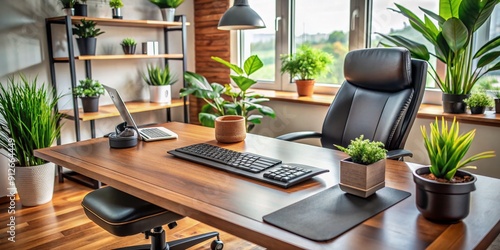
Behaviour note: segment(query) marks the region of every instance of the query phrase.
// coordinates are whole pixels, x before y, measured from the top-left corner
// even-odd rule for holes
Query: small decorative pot
[[[124,54],[135,54],[136,49],[136,45],[122,45],[122,47]]]
[[[485,111],[486,107],[470,107],[471,114],[483,114]]]
[[[55,165],[49,162],[38,166],[20,167],[15,167],[15,183],[21,202],[23,206],[35,206],[47,203],[52,200],[53,194],[55,174]]]
[[[74,12],[76,16],[87,16],[87,4],[82,4],[77,2],[76,4],[75,2],[74,9],[75,10]]]
[[[354,163],[351,158],[348,158],[340,161],[340,181],[339,186],[342,191],[361,197],[366,198],[385,186],[385,172],[386,158],[369,165]]]
[[[312,96],[314,92],[314,88],[315,80],[297,80],[295,81],[297,88],[297,92],[299,96]]]
[[[498,114],[500,114],[500,99],[494,99],[495,105],[495,112]]]
[[[246,124],[245,117],[241,116],[233,115],[228,115],[224,116],[220,116],[215,119],[215,137],[218,142],[225,143],[234,143],[239,142],[245,140],[246,136]]]
[[[99,96],[95,97],[82,97],[80,98],[82,102],[83,110],[84,113],[94,112],[98,112],[99,106]]]
[[[123,17],[121,13],[121,8],[112,8],[112,18],[115,19],[123,19]]]
[[[75,9],[73,8],[64,8],[63,10],[65,14],[65,15],[70,16],[74,16],[75,14]]]
[[[162,8],[160,9],[163,21],[172,22],[174,22],[175,12],[175,8]]]
[[[159,103],[164,103],[168,104],[171,103],[171,85],[167,85],[155,86],[151,85],[149,86],[150,94],[150,102]]]
[[[425,167],[414,170],[413,174],[413,179],[416,185],[416,205],[421,214],[427,219],[433,221],[443,223],[454,223],[458,222],[469,215],[470,203],[470,192],[475,191],[475,182],[477,179],[471,174],[465,171],[458,170],[456,173],[457,176],[472,176],[472,180],[470,182],[462,183],[443,183],[427,179],[421,176],[423,174],[429,174],[430,172],[429,167]]]
[[[443,93],[442,96],[443,106],[443,110],[445,113],[460,114],[461,114],[466,112],[466,105],[464,101],[462,101],[470,96],[468,95],[463,95],[449,94]]]
[[[96,38],[94,37],[91,37],[87,38],[78,38],[76,39],[80,55],[95,55],[96,53]]]

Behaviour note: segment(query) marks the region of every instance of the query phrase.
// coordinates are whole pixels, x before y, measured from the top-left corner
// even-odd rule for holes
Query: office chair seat
[[[147,238],[151,236],[151,245],[147,245],[128,247],[122,249],[154,249],[162,250],[185,249],[211,238],[216,237],[211,246],[212,249],[222,249],[223,245],[217,232],[212,232],[170,242],[165,242],[166,235],[161,226],[167,224],[170,229],[176,226],[176,221],[183,218],[184,216],[169,211],[138,198],[108,186],[91,192],[85,196],[82,202],[82,206],[87,217],[104,229],[110,233],[117,236],[127,236],[144,232]]]

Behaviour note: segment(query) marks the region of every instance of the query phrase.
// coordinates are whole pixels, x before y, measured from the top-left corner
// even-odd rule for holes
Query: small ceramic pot
[[[225,116],[220,116],[215,119],[215,137],[218,142],[225,143],[234,143],[242,141],[246,138],[246,128],[245,117],[241,116],[231,115]]]

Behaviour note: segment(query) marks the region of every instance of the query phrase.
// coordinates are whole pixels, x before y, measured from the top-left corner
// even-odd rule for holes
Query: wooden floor
[[[9,214],[9,204],[0,204],[0,249],[93,249],[109,249],[149,243],[142,234],[125,237],[115,237],[95,224],[86,217],[80,204],[83,198],[91,189],[70,181],[61,184],[56,183],[53,200],[46,204],[34,207],[22,207],[20,200],[16,201],[15,214]],[[235,249],[250,250],[263,248],[189,218],[178,221],[178,226],[171,230],[167,230],[167,241],[211,231],[219,231],[221,239],[224,243],[224,249]],[[9,237],[7,224],[10,220],[10,216],[15,216],[15,242],[9,241]],[[200,244],[189,249],[210,249],[211,240]]]

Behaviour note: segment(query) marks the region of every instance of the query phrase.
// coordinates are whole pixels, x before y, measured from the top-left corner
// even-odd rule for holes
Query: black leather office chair
[[[345,81],[338,91],[326,115],[321,132],[306,131],[289,133],[276,138],[291,141],[308,138],[320,138],[323,147],[335,149],[334,144],[346,146],[354,139],[363,134],[364,138],[383,142],[388,151],[387,158],[392,159],[401,159],[405,156],[412,156],[411,152],[403,149],[410,130],[416,117],[425,90],[427,63],[421,60],[412,59],[409,51],[403,48],[373,48],[351,51],[346,56],[344,66]]]
[[[151,244],[138,246],[126,247],[120,249],[139,249],[166,250],[185,249],[195,245],[211,238],[217,237],[211,244],[211,250],[218,250],[223,249],[223,243],[220,241],[218,232],[212,232],[181,239],[165,243],[166,235],[161,225],[167,224],[170,230],[177,225],[176,221],[183,218],[184,216],[169,211],[138,198],[108,186],[103,188],[95,190],[86,195],[82,201],[82,205],[88,218],[107,231],[117,236],[127,236],[143,232],[147,238],[151,237]]]

